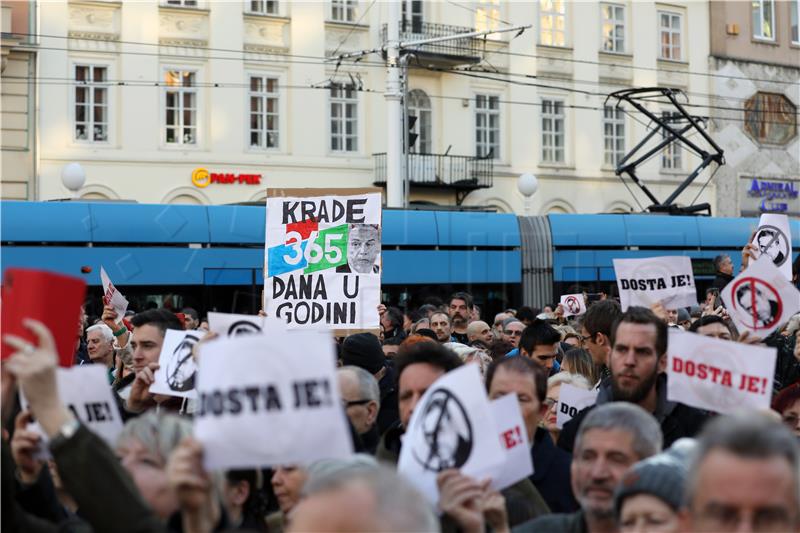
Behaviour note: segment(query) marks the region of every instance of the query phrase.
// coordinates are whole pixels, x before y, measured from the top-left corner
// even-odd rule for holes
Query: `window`
[[[255,76],[250,76],[249,100],[250,104],[249,113],[250,147],[260,149],[272,149],[279,148],[279,102],[278,87],[279,81],[277,77]]]
[[[165,75],[165,143],[173,145],[195,145],[197,141],[197,101],[196,72],[180,70],[166,70]]]
[[[798,19],[800,15],[800,0],[791,0],[790,7],[790,27],[791,39],[792,43],[800,45],[800,37],[798,23]]]
[[[658,12],[659,24],[660,52],[660,59],[677,60],[681,60],[681,14],[665,12]]]
[[[279,15],[279,4],[277,0],[251,0],[247,2],[250,13],[269,15]]]
[[[407,2],[403,0],[401,4],[402,25],[400,30],[403,32],[409,32],[417,34],[421,34],[423,32],[422,28],[423,18],[423,9],[422,0],[411,0],[411,16],[409,19],[407,12]]]
[[[550,99],[542,99],[542,161],[546,163],[565,163],[565,125],[564,102],[560,100]]]
[[[164,0],[164,5],[170,6],[183,7],[198,7],[198,0]]]
[[[490,157],[494,159],[500,159],[500,115],[499,96],[494,95],[478,94],[476,98],[475,124],[476,126],[476,157]]]
[[[662,152],[661,165],[662,169],[669,170],[677,170],[682,168],[682,149],[680,141],[675,140],[666,145]],[[663,111],[662,118],[672,129],[681,130],[681,125],[682,115],[678,112]],[[671,134],[666,130],[662,128],[662,141],[671,137]]]
[[[476,15],[475,20],[475,27],[476,31],[484,31],[495,30],[499,28],[500,19],[500,0],[478,0],[475,11]],[[499,38],[499,34],[491,34],[488,38]]]
[[[340,84],[333,84],[330,90],[330,106],[331,150],[335,152],[358,152],[358,96],[354,87]]]
[[[775,41],[774,24],[775,17],[774,8],[774,4],[773,0],[752,0],[752,15],[753,37],[757,39]]]
[[[745,102],[745,130],[751,137],[761,143],[785,145],[797,135],[797,109],[784,95],[775,93],[758,92]]]
[[[617,53],[623,53],[625,50],[625,41],[624,37],[625,29],[625,11],[624,6],[609,4],[601,5],[602,19],[602,27],[603,51]]]
[[[410,131],[418,135],[416,142],[409,151],[429,154],[432,153],[432,115],[430,99],[424,91],[416,89],[409,92],[408,99],[408,115],[417,118],[416,122]]]
[[[608,166],[616,167],[625,155],[625,124],[623,110],[614,106],[605,106],[603,118],[604,140],[604,163]]]
[[[565,20],[567,16],[566,6],[563,0],[539,0],[539,43],[551,46],[565,46],[564,32]]]
[[[76,83],[74,94],[75,115],[74,120],[74,137],[75,141],[96,142],[108,142],[108,102],[109,94],[107,82],[107,67],[103,66],[83,65],[75,65],[75,79]]]
[[[358,0],[331,0],[331,20],[339,22],[355,22],[357,19],[357,14]]]

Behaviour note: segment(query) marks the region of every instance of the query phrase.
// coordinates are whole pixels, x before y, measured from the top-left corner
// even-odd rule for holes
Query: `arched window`
[[[407,104],[409,117],[417,117],[417,121],[411,131],[418,135],[417,139],[414,145],[410,148],[410,152],[419,153],[432,153],[432,115],[430,99],[424,91],[416,89],[408,92],[408,100]]]

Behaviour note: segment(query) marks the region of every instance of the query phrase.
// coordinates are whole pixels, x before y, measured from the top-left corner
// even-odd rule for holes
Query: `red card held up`
[[[86,292],[86,284],[83,279],[45,271],[19,268],[9,268],[5,271],[2,288],[2,309],[0,313],[0,324],[3,335],[13,334],[23,338],[37,345],[38,341],[34,333],[23,325],[23,319],[28,318],[40,321],[49,328],[55,340],[60,366],[69,368],[73,363],[79,334],[81,310]],[[16,351],[12,346],[2,343],[2,359],[9,357]]]

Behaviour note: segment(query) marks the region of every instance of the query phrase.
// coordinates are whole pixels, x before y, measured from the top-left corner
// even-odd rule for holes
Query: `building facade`
[[[717,203],[720,214],[727,216],[753,216],[771,212],[800,216],[800,145],[798,139],[798,110],[800,106],[800,37],[798,33],[799,0],[776,1],[758,0],[751,2],[710,2],[711,56],[709,60],[713,82],[714,106],[712,110],[714,135],[726,151],[726,164],[717,175]]]
[[[324,2],[173,0],[138,2],[74,0],[47,4],[39,12],[38,114],[38,168],[34,199],[70,197],[59,177],[64,164],[79,162],[86,170],[87,181],[78,194],[83,198],[162,203],[226,203],[264,200],[267,187],[363,187],[386,182],[386,68],[380,51],[357,60],[329,60],[343,52],[379,48],[385,41],[388,4],[361,0],[333,0]],[[676,87],[684,90],[699,115],[709,114],[709,10],[707,2],[568,2],[557,0],[518,2],[487,0],[448,3],[404,1],[403,41],[530,24],[530,30],[414,48],[409,56],[406,103],[416,137],[407,159],[410,203],[490,207],[504,212],[635,212],[650,204],[638,188],[614,175],[615,164],[652,128],[646,117],[606,102],[607,93],[634,86]],[[640,168],[639,175],[659,199],[666,198],[697,164],[691,154],[670,144]],[[715,182],[704,188],[706,171],[679,197],[678,203],[716,202]],[[527,204],[517,189],[517,177],[526,172],[539,177],[539,190]],[[651,110],[657,114],[670,111],[655,101]]]

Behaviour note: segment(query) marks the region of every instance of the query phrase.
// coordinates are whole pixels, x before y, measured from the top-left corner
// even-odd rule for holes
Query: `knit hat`
[[[678,314],[677,319],[678,323],[689,321],[691,320],[691,316],[689,312],[684,308],[679,308],[678,310]]]
[[[615,492],[614,499],[614,507],[617,518],[619,518],[622,506],[626,498],[639,494],[647,494],[657,497],[677,512],[683,505],[684,486],[687,475],[687,469],[684,463],[672,453],[661,453],[635,464],[623,477]]]
[[[383,368],[385,363],[385,356],[379,340],[376,336],[370,333],[359,333],[348,336],[344,341],[341,348],[341,357],[344,365],[352,365],[360,367],[366,370],[372,374],[375,374]]]

